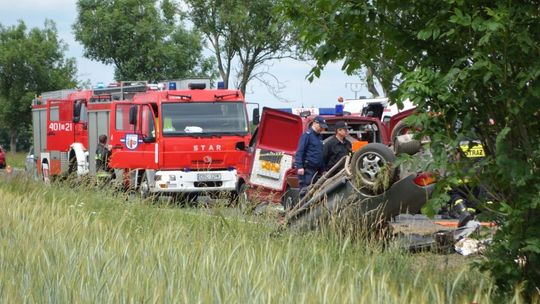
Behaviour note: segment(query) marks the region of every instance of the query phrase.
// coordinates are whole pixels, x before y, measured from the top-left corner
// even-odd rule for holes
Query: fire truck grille
[[[194,186],[198,188],[209,187],[221,187],[222,185],[222,181],[208,181],[204,182],[194,182]]]
[[[215,168],[210,168],[207,166],[200,166],[197,168],[190,168],[191,171],[223,171],[228,169],[226,168],[221,167]]]
[[[205,165],[210,165],[208,164],[210,163],[203,161],[205,160],[193,160],[192,163],[194,165],[200,165],[204,166]],[[223,160],[211,160],[211,162],[210,164],[215,165],[223,164]]]

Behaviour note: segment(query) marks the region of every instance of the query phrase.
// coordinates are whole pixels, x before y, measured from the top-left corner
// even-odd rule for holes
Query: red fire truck
[[[48,181],[52,177],[75,172],[79,175],[89,174],[89,151],[95,150],[97,143],[97,138],[96,134],[107,134],[107,129],[108,122],[102,113],[109,113],[110,103],[99,102],[104,97],[110,101],[110,97],[98,95],[91,90],[60,90],[62,91],[47,92],[42,94],[41,98],[35,100],[32,107],[34,154],[36,161],[37,175]]]
[[[143,196],[153,193],[189,193],[193,196],[199,193],[221,191],[236,192],[241,181],[239,177],[246,174],[245,163],[245,148],[250,140],[249,123],[245,101],[240,91],[234,90],[206,90],[192,86],[191,90],[153,91],[134,95],[133,101],[115,102],[111,109],[110,142],[114,148],[109,165],[114,168],[131,170],[130,182],[137,186]]]
[[[83,91],[63,91],[44,94],[41,102],[34,102],[33,111],[35,156],[39,156],[37,169],[46,180],[51,176],[75,172],[80,175],[95,173],[95,152],[99,134],[107,134],[113,151],[108,165],[115,170],[117,178],[126,186],[139,190],[142,195],[154,193],[190,193],[194,195],[203,192],[216,192],[220,191],[235,192],[239,186],[240,176],[245,175],[245,148],[250,139],[249,124],[246,103],[241,92],[234,90],[207,90],[210,81],[200,82],[183,80],[168,83],[169,90],[150,90],[148,84],[136,85],[122,84],[118,87]],[[258,111],[254,111],[256,121]]]

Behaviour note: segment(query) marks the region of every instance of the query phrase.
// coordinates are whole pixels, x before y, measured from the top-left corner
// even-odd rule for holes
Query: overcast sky
[[[338,97],[342,96],[347,99],[363,95],[369,95],[365,87],[351,86],[346,87],[346,83],[360,83],[359,77],[348,76],[340,69],[341,63],[331,64],[323,71],[320,78],[311,83],[305,79],[310,69],[310,63],[289,60],[271,62],[268,71],[277,77],[286,86],[280,94],[282,101],[271,95],[263,84],[257,81],[253,81],[248,84],[246,99],[252,102],[257,102],[264,106],[275,107],[299,107],[303,105],[307,107],[330,107],[334,105]],[[83,58],[83,47],[74,38],[71,27],[76,17],[76,0],[0,0],[0,24],[7,26],[16,24],[18,20],[24,21],[28,27],[42,27],[46,18],[53,20],[56,24],[60,38],[70,46],[66,56],[76,58],[78,70],[78,79],[83,80],[89,79],[94,84],[98,82],[108,83],[113,81],[113,67]]]

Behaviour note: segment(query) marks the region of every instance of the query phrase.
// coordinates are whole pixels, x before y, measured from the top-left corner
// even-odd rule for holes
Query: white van
[[[383,97],[379,98],[363,99],[355,99],[345,100],[343,103],[344,107],[344,111],[354,114],[371,117],[378,117],[381,121],[385,122],[389,121],[391,117],[401,112],[415,107],[413,103],[407,98],[403,103],[403,108],[401,109],[398,108],[397,104],[390,104],[390,99]]]

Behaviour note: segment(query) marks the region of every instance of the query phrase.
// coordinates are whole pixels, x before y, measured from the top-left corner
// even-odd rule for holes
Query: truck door
[[[137,105],[127,102],[117,102],[112,104],[111,126],[111,132],[110,143],[113,149],[110,164],[112,168],[124,168],[133,169],[137,168],[150,169],[148,168],[156,169],[158,166],[158,144],[156,141],[158,134],[156,134],[155,113],[150,104],[141,104]]]
[[[284,190],[286,185],[287,176],[293,168],[293,162],[299,139],[303,131],[302,121],[300,116],[269,108],[264,108],[261,119],[256,138],[254,141],[254,147],[250,147],[249,150],[253,158],[250,175],[250,184],[280,191]]]
[[[88,149],[88,113],[86,100],[79,99],[74,101],[73,106],[73,117],[72,121],[74,122],[74,141],[81,143]]]
[[[74,140],[73,108],[73,102],[69,100],[47,100],[47,151],[67,151]]]

